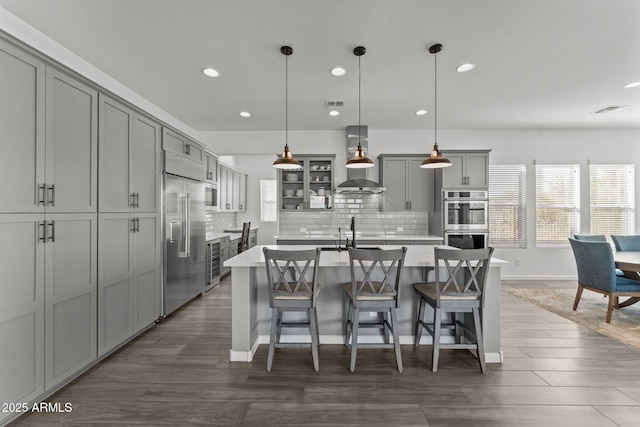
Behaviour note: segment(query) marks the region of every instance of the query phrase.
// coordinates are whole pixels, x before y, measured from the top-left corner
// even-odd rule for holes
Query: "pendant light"
[[[359,46],[354,49],[354,53],[358,58],[358,133],[359,131],[358,145],[354,157],[348,160],[346,167],[349,168],[368,168],[374,166],[374,162],[367,157],[361,145],[361,141],[362,137],[360,133],[361,131],[361,71],[360,73],[361,65],[361,56],[366,53],[366,48]]]
[[[442,44],[434,44],[429,48],[429,52],[434,55],[434,132],[434,145],[430,157],[423,161],[420,167],[423,168],[442,168],[451,166],[452,164],[449,160],[441,155],[437,141],[437,53],[442,50]]]
[[[285,55],[285,147],[282,156],[273,162],[273,167],[279,169],[301,169],[302,167],[298,161],[293,156],[290,151],[288,144],[288,57],[293,53],[293,49],[289,46],[282,46],[280,50],[283,55]]]

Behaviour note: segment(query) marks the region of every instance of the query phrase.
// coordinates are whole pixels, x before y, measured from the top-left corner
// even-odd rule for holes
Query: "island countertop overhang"
[[[224,266],[229,267],[257,267],[264,266],[264,261],[263,248],[267,247],[271,249],[300,251],[303,250],[316,249],[318,245],[258,245],[224,262]],[[451,247],[442,245],[407,245],[404,267],[432,267],[435,265],[434,260],[434,248],[438,247],[452,249],[456,249]],[[349,267],[349,258],[348,251],[326,251],[321,254],[319,267]],[[492,258],[490,263],[494,266],[503,266],[508,264],[508,261],[496,258]],[[373,245],[382,249],[399,249],[403,245]]]

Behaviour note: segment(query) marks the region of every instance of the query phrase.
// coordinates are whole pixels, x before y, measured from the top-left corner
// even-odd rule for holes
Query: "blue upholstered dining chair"
[[[614,258],[610,244],[605,242],[596,242],[582,241],[570,238],[569,240],[575,257],[578,275],[578,287],[574,303],[573,310],[577,309],[583,290],[586,289],[606,295],[608,299],[608,305],[606,319],[606,323],[610,323],[613,309],[617,306],[617,301],[619,296],[640,297],[640,281],[630,279],[616,275]]]
[[[619,235],[621,236],[612,235],[611,237],[614,243],[615,247],[617,251],[640,251],[640,235]]]
[[[575,234],[574,237],[577,240],[583,241],[598,242],[607,242],[606,236],[604,235],[583,235]]]

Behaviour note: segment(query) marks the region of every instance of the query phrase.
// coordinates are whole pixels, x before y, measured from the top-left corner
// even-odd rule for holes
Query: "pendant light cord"
[[[285,144],[288,148],[288,55],[285,55]]]
[[[435,53],[434,56],[434,141],[437,146],[437,111],[438,113],[437,104],[437,53]]]

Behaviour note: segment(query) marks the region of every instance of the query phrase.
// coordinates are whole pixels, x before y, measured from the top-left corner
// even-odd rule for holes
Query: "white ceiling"
[[[289,130],[336,130],[358,123],[358,60],[352,49],[361,44],[368,50],[362,58],[362,123],[373,129],[424,129],[433,127],[434,58],[426,49],[437,41],[445,46],[438,56],[438,123],[440,128],[640,128],[640,88],[623,89],[623,85],[640,79],[640,0],[623,0],[279,0],[0,0],[0,6],[28,23],[197,131],[274,130],[284,129],[285,60],[279,46],[290,45],[295,51],[289,58]],[[328,117],[325,100],[345,100],[347,105],[339,117]],[[478,64],[475,70],[460,75],[454,69],[464,61]],[[610,105],[628,105],[625,109],[599,115],[591,112]],[[205,78],[200,71],[210,65],[222,74],[216,79]],[[339,64],[349,70],[343,78],[332,77],[328,71]],[[430,111],[425,117],[413,114],[420,107]],[[250,119],[240,118],[239,111],[251,111]]]

